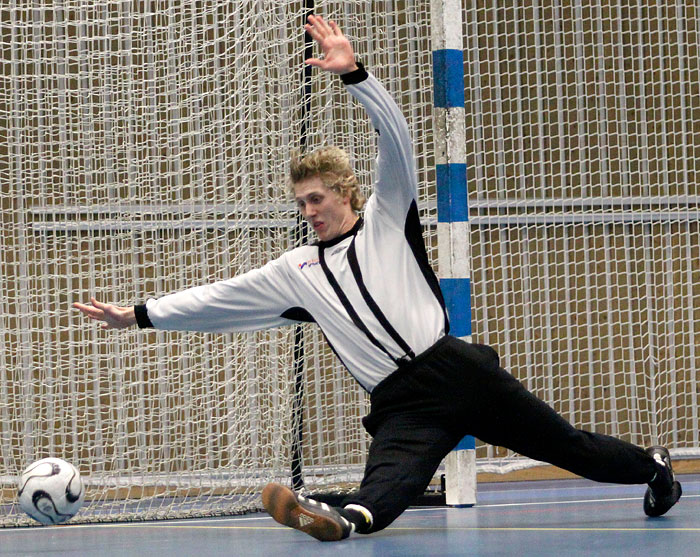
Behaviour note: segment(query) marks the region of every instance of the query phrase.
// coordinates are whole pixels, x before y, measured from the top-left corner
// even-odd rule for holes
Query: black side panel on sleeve
[[[443,295],[437,278],[430,264],[425,247],[417,205],[415,199],[411,204],[406,219],[404,232],[408,243],[426,281],[442,307],[445,318],[445,334],[449,333],[449,320]]]

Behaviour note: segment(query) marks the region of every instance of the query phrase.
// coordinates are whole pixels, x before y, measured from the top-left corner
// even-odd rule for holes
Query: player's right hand
[[[136,319],[133,307],[121,307],[110,304],[101,303],[91,296],[91,305],[84,304],[77,302],[73,303],[72,307],[80,311],[89,318],[103,322],[102,329],[120,329],[129,327],[136,324]]]

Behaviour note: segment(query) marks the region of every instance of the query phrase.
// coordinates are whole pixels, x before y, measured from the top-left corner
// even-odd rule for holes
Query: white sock
[[[369,510],[364,507],[360,505],[354,504],[349,504],[344,507],[346,509],[354,510],[361,513],[364,517],[370,528],[373,523],[373,517]]]

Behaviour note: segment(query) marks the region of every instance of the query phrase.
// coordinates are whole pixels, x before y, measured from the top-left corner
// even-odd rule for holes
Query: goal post
[[[431,17],[433,60],[433,89],[435,152],[437,200],[437,232],[440,284],[450,318],[451,334],[470,342],[472,331],[469,236],[469,213],[467,187],[465,125],[464,105],[465,101],[461,0],[432,0],[431,5]],[[445,459],[445,489],[446,503],[455,506],[470,506],[476,503],[476,459],[474,437],[467,436]]]

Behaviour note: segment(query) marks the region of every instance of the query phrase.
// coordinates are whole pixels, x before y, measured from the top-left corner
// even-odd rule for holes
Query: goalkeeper
[[[377,131],[378,154],[377,179],[362,218],[358,213],[365,203],[344,151],[330,146],[291,160],[290,184],[299,210],[317,234],[319,242],[289,251],[261,268],[227,280],[174,293],[133,307],[120,307],[92,300],[90,305],[75,303],[75,307],[91,318],[103,321],[103,328],[143,327],[216,332],[247,331],[305,321],[317,322],[342,363],[371,397],[371,410],[362,423],[373,439],[360,489],[336,508],[308,499],[279,484],[268,484],[262,492],[263,504],[275,520],[324,541],[342,540],[352,532],[369,533],[388,527],[426,488],[443,458],[466,434],[597,481],[648,485],[642,508],[650,516],[663,515],[681,497],[681,485],[675,480],[668,451],[658,446],[646,450],[608,436],[577,430],[500,367],[497,353],[488,346],[469,344],[449,335],[449,322],[439,284],[428,263],[417,208],[417,181],[411,140],[405,119],[383,86],[357,61],[350,43],[335,23],[311,15],[305,27],[324,54],[305,63],[339,75],[349,94],[362,104]]]

